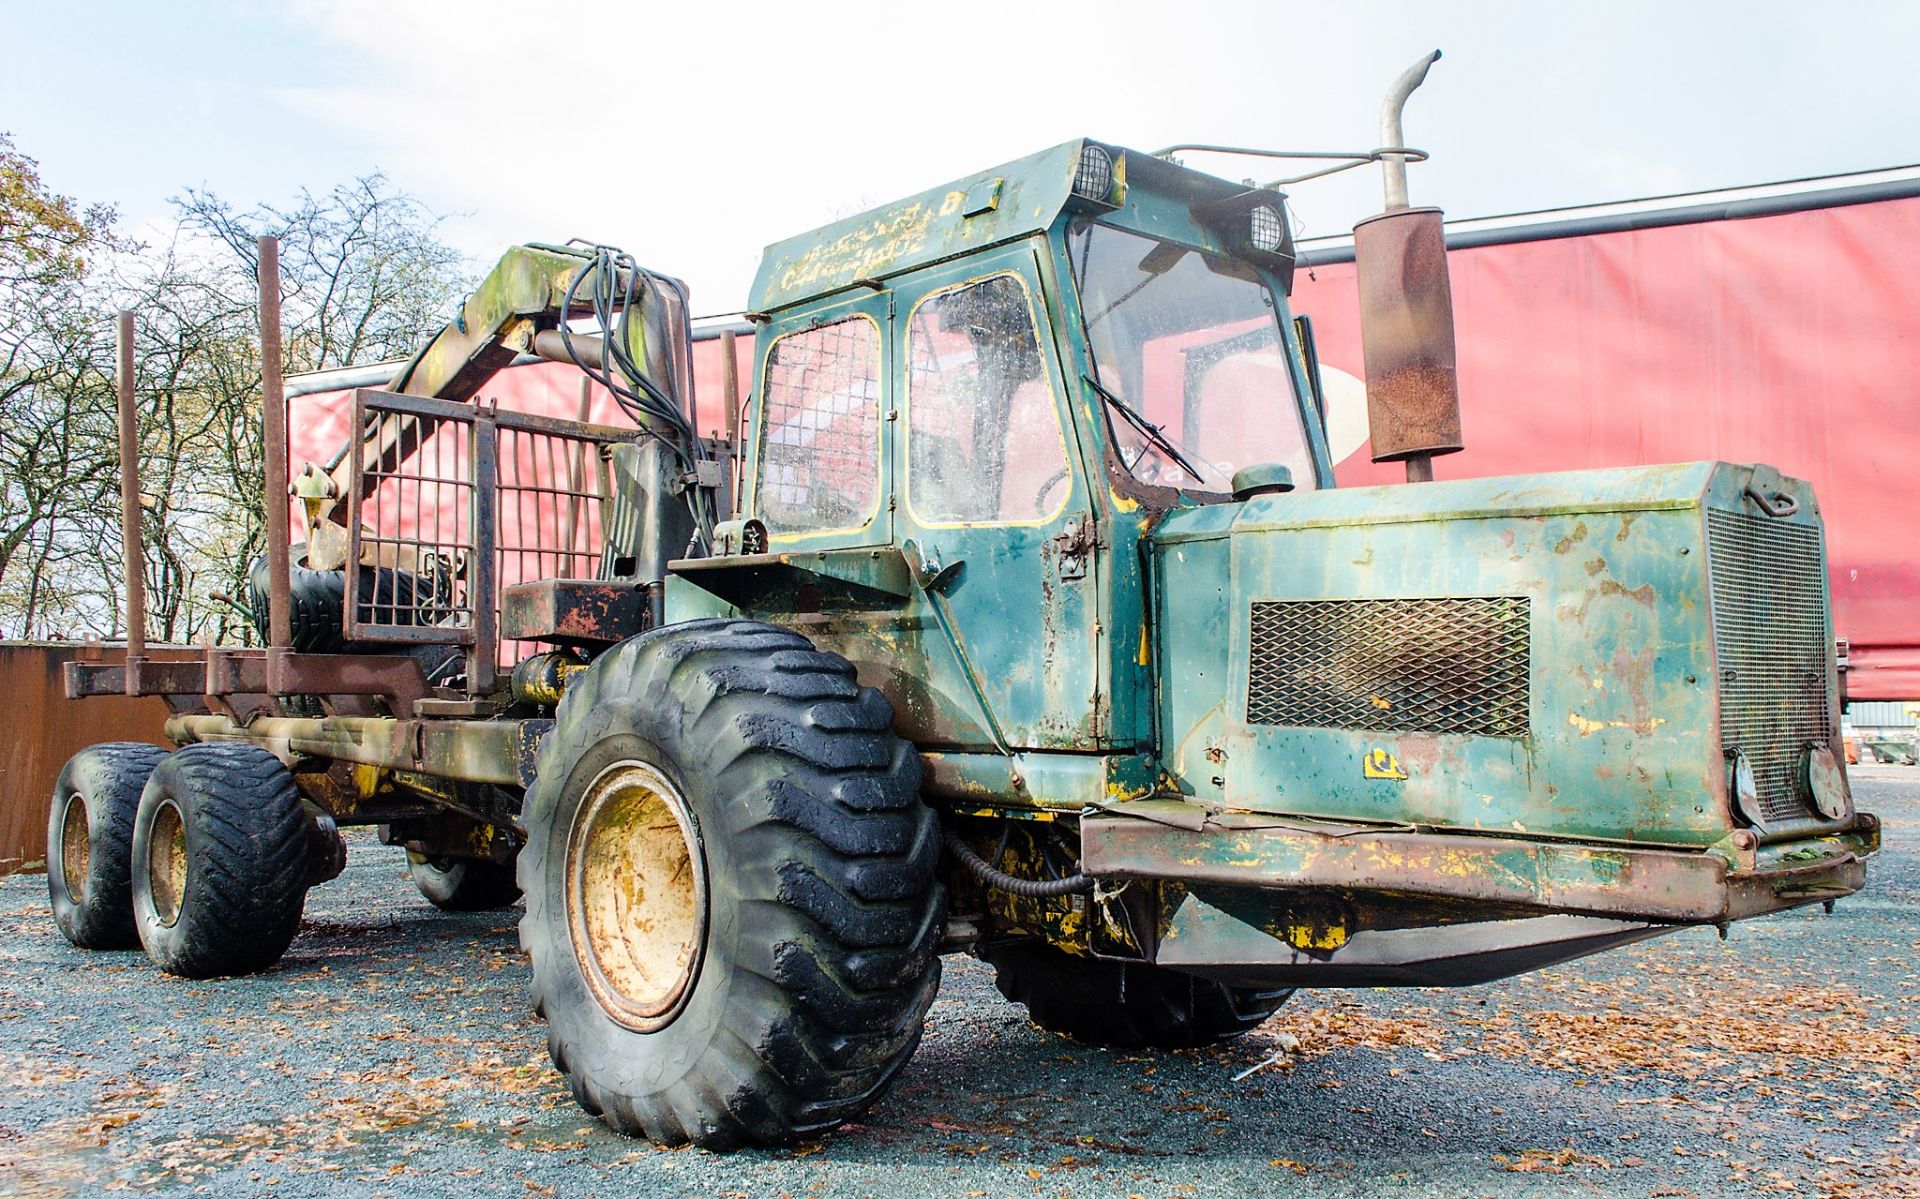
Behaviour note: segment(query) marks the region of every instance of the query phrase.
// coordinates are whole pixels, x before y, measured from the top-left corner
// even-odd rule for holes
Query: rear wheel
[[[425,855],[408,852],[408,871],[420,893],[435,906],[445,911],[475,911],[496,909],[513,904],[520,896],[514,863],[480,859]]]
[[[1036,1025],[1087,1043],[1117,1047],[1191,1048],[1235,1037],[1259,1027],[1293,992],[1289,989],[1264,990],[1231,986],[1145,963],[1126,963],[1072,955],[1039,942],[1022,942],[989,949],[982,954],[995,968],[997,986],[1006,998],[1024,1004]]]
[[[193,979],[237,975],[262,971],[281,957],[298,929],[310,874],[309,821],[292,777],[271,753],[255,745],[236,743],[192,744],[168,756],[153,772],[142,795],[132,834],[132,904],[141,942],[154,963],[168,973]]]
[[[784,1142],[857,1116],[881,1094],[916,1048],[938,981],[944,895],[936,879],[938,824],[919,798],[919,758],[891,730],[886,700],[855,682],[851,665],[791,632],[744,620],[709,620],[670,626],[629,640],[605,655],[567,688],[525,805],[529,839],[518,860],[527,903],[521,938],[532,959],[535,1003],[549,1021],[549,1048],[581,1105],[621,1133],[715,1148]]]
[[[145,743],[106,743],[85,748],[67,762],[57,781],[49,816],[46,860],[51,908],[56,925],[73,945],[86,949],[136,948],[139,944],[132,906],[129,864],[134,823],[141,792],[154,769],[167,755],[167,750]]]

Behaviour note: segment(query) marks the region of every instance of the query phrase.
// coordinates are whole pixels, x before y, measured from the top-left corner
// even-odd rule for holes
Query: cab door
[[[898,398],[889,441],[892,479],[899,480],[893,538],[928,585],[915,593],[906,614],[927,663],[932,703],[913,714],[916,740],[967,750],[1093,750],[1109,739],[1097,607],[1099,561],[1083,459],[1065,403],[1064,375],[1032,243],[1021,243],[901,277],[893,286],[892,392]]]

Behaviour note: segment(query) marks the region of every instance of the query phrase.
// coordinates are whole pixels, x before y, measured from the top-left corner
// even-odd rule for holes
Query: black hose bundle
[[[1027,898],[1045,898],[1092,892],[1095,880],[1079,872],[1067,877],[1045,880],[1023,879],[1000,870],[983,858],[952,830],[944,832],[944,843],[950,854],[983,883]]]
[[[628,349],[630,321],[642,310],[643,292],[650,308],[667,311],[663,296],[669,287],[678,293],[683,313],[687,302],[683,284],[645,270],[629,253],[607,245],[590,245],[588,259],[572,277],[565,294],[558,332],[568,356],[584,373],[607,390],[644,431],[672,449],[682,470],[693,475],[708,455],[694,425],[691,393],[686,398],[687,410],[651,379],[643,364],[635,362]],[[710,491],[690,484],[684,491],[695,522],[694,547],[703,554],[710,548],[712,528],[718,519]],[[586,303],[598,328],[598,357],[583,356],[566,315],[574,312],[584,286],[587,290]],[[682,328],[680,339],[690,354],[690,337]]]

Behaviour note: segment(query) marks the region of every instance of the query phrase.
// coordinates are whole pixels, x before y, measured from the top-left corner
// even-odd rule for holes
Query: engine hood
[[[1583,839],[1707,846],[1743,825],[1775,840],[1844,822],[1822,812],[1810,780],[1829,767],[1813,751],[1838,749],[1838,710],[1821,525],[1811,488],[1760,466],[1692,464],[1262,496],[1242,504],[1170,513],[1153,535],[1158,704],[1166,773],[1192,799],[1247,811]],[[1735,754],[1755,781],[1744,805],[1730,789]]]

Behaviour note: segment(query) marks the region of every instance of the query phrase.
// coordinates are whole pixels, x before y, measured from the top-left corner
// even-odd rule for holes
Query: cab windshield
[[[1234,471],[1256,463],[1283,463],[1291,468],[1297,489],[1315,486],[1314,466],[1273,297],[1254,269],[1242,262],[1088,221],[1070,227],[1068,245],[1095,379],[1090,380],[1104,399],[1111,439],[1125,468],[1142,483],[1208,493],[1228,493]]]

